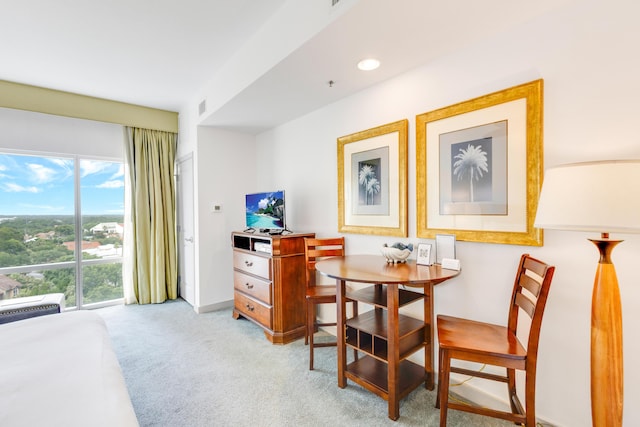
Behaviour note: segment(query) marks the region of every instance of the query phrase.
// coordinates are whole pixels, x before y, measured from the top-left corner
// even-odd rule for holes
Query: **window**
[[[66,307],[81,307],[122,300],[122,253],[124,218],[124,182],[123,165],[121,161],[94,159],[79,156],[0,153],[0,285],[0,299],[54,293],[64,293]]]

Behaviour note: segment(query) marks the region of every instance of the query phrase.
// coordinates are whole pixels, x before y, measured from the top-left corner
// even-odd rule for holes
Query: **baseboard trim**
[[[228,301],[218,302],[220,303],[211,304],[203,306],[194,307],[194,311],[199,314],[231,308],[233,307],[234,301],[229,299]]]

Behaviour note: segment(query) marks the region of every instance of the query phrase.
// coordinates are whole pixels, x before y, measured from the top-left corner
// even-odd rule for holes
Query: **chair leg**
[[[440,427],[446,427],[447,421],[448,398],[450,377],[450,365],[451,361],[448,352],[445,350],[440,349],[439,353],[440,361],[440,372],[439,376],[440,381],[438,397],[439,397],[440,413]]]
[[[443,375],[443,362],[442,351],[443,350],[439,349],[439,353],[438,362],[439,363],[438,370],[438,379],[436,400],[435,407],[436,409],[440,409],[440,398],[441,386],[443,382],[442,373]]]
[[[514,414],[520,413],[517,406],[515,401],[514,396],[517,396],[516,385],[516,373],[514,369],[507,369],[507,383],[509,399],[511,410]]]
[[[308,345],[309,332],[308,324],[308,320],[309,302],[307,301],[305,301],[305,323],[304,340],[305,338],[304,344],[307,345]]]
[[[536,427],[535,406],[535,397],[536,393],[535,388],[535,376],[536,378],[535,365],[533,368],[529,367],[526,372],[525,377],[525,400],[526,422],[526,426]]]
[[[308,303],[307,308],[307,331],[309,347],[309,369],[314,371],[314,337],[316,317],[315,312],[315,304]]]

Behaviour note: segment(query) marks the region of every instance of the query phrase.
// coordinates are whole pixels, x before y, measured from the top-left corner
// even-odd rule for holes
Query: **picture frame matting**
[[[408,120],[405,119],[338,138],[337,143],[338,195],[338,231],[344,233],[355,233],[404,237],[408,236],[407,221],[407,213],[408,193],[407,189],[408,173],[407,159],[408,143]]]
[[[540,79],[416,116],[416,179],[417,237],[433,239],[436,234],[455,234],[458,240],[465,241],[541,246],[543,242],[543,231],[533,226],[543,175],[542,116],[543,106],[543,81]],[[475,162],[475,176],[465,175],[460,165],[471,157]],[[473,198],[481,191],[472,185],[482,186],[486,197],[480,201]],[[468,190],[459,190],[459,180],[467,180]],[[455,199],[466,194],[467,200]],[[477,178],[484,178],[485,182],[481,183]]]

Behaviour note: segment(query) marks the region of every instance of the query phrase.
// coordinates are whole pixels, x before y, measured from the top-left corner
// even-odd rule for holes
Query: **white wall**
[[[196,233],[196,300],[195,309],[199,312],[229,304],[233,299],[233,278],[231,242],[231,232],[243,229],[245,224],[244,195],[256,191],[256,170],[255,137],[204,127],[198,128],[197,161],[196,173],[198,184],[197,188]],[[222,211],[217,213],[210,211],[213,203],[222,204]]]
[[[637,52],[640,30],[636,20],[640,7],[632,1],[599,2],[579,1],[558,12],[545,16],[515,30],[434,62],[258,136],[256,170],[261,188],[283,188],[287,191],[288,225],[295,231],[313,231],[322,236],[337,235],[337,205],[336,138],[404,118],[410,119],[409,164],[409,238],[404,240],[416,243],[415,160],[415,115],[540,78],[545,80],[544,142],[546,167],[569,162],[615,158],[640,158],[640,138],[635,127],[640,95],[640,57]],[[539,416],[561,426],[590,426],[589,343],[591,292],[598,256],[586,233],[546,231],[544,247],[531,247],[459,242],[457,248],[464,270],[459,277],[436,288],[436,312],[471,317],[481,320],[504,323],[515,268],[520,254],[528,252],[557,266],[541,336],[537,389]],[[624,234],[625,241],[612,254],[616,264],[623,302],[625,371],[625,426],[640,425],[640,370],[634,362],[640,355],[635,329],[640,321],[640,292],[638,268],[634,265],[640,255],[640,237]],[[398,239],[347,234],[348,253],[377,253],[380,244]],[[474,380],[468,384],[490,393],[502,393],[502,388],[494,389]]]

